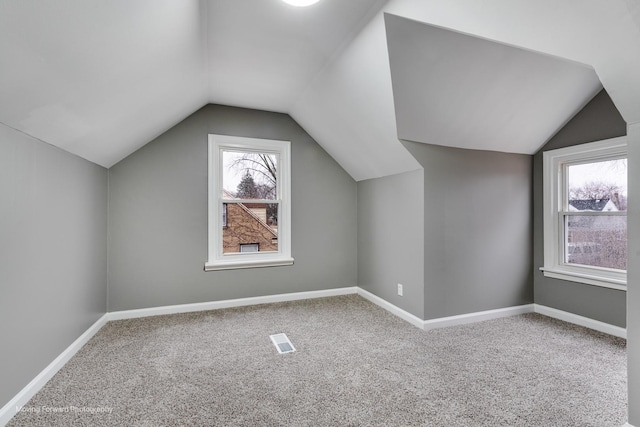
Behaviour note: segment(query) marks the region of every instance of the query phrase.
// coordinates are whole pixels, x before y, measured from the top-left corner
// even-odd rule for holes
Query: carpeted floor
[[[103,425],[142,426],[188,425],[241,426],[283,425],[296,426],[572,426],[621,427],[626,421],[626,341],[534,314],[423,332],[356,295],[345,296],[213,311],[110,322],[14,417],[9,426]],[[269,339],[270,334],[286,332],[298,352],[279,355]]]

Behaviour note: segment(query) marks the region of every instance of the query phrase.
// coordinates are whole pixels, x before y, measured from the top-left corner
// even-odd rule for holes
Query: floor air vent
[[[270,338],[280,354],[294,352],[296,351],[289,339],[284,333],[277,334],[271,335],[270,334]]]

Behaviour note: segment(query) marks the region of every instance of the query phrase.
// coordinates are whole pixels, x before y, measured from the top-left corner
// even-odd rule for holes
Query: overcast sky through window
[[[234,166],[234,162],[241,158],[247,152],[239,152],[223,151],[223,189],[235,195],[238,185],[242,179],[242,178],[245,173],[246,168],[238,165]],[[264,183],[261,174],[253,172],[252,175],[256,184]],[[274,163],[277,164],[277,156],[270,154],[274,159]]]
[[[607,184],[615,184],[621,189],[620,194],[626,197],[627,193],[627,159],[613,160],[569,166],[569,188],[578,188],[589,182],[603,182]]]

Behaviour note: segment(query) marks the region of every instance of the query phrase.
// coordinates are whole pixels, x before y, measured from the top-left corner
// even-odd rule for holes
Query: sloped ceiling
[[[415,169],[420,167],[399,142],[398,136],[426,142],[471,148],[530,153],[542,145],[550,132],[577,112],[594,91],[593,73],[578,65],[552,73],[537,60],[548,55],[592,66],[628,123],[640,122],[640,11],[636,0],[520,0],[389,0],[324,0],[309,8],[295,8],[276,0],[30,0],[0,0],[0,123],[107,167],[122,159],[208,102],[290,113],[357,181]],[[473,93],[480,105],[509,105],[511,110],[527,111],[529,138],[514,138],[504,134],[504,115],[499,112],[483,118],[482,138],[471,121],[433,130],[414,118],[434,114],[434,105],[424,100],[432,75],[403,77],[412,67],[428,67],[424,46],[444,52],[447,48],[432,44],[433,29],[465,34],[473,36],[456,48],[466,51],[481,38],[487,49],[505,49],[505,45],[545,54],[512,59],[531,74],[531,90],[514,101],[513,93],[499,95],[495,89]],[[452,111],[470,107],[443,89],[434,101]],[[470,73],[487,65],[483,55],[465,55],[463,63]],[[403,42],[402,31],[408,31],[414,45]],[[527,104],[539,91],[536,110]],[[506,80],[504,67],[485,74],[499,73]],[[385,26],[385,14],[397,20]],[[498,48],[490,45],[486,40],[499,42]]]
[[[210,87],[209,98],[220,104],[235,105],[288,113],[297,96],[307,87],[312,79],[330,60],[341,44],[351,39],[373,14],[377,13],[386,0],[325,0],[309,8],[292,7],[279,0],[212,0],[204,3],[208,9],[207,15],[208,33],[207,40],[208,76]]]
[[[626,121],[630,123],[640,122],[640,79],[635,78],[640,71],[640,33],[638,25],[625,0],[615,0],[604,2],[597,0],[546,0],[534,1],[490,0],[486,1],[468,0],[390,0],[330,66],[326,67],[299,99],[291,111],[292,116],[316,137],[334,157],[338,158],[356,179],[370,178],[376,174],[399,172],[409,167],[404,157],[391,155],[384,160],[377,156],[396,144],[395,113],[390,106],[393,102],[393,92],[385,31],[384,14],[390,14],[431,25],[592,66]],[[508,151],[529,153],[530,147],[511,147]],[[502,123],[488,123],[497,133]],[[346,135],[349,145],[337,138],[336,135]],[[360,157],[368,165],[369,169],[358,164]],[[574,112],[578,112],[582,105],[576,105]],[[438,144],[447,145],[446,141],[440,140]],[[554,127],[539,122],[542,127]],[[479,142],[474,148],[483,148]]]
[[[576,107],[585,104],[603,88],[592,67],[467,35],[387,14],[385,20],[393,88],[398,136],[412,141],[463,148],[534,154],[542,144],[557,132],[576,111]]]
[[[34,1],[0,0],[0,122],[101,165],[110,166],[184,118],[209,100],[206,87],[203,29],[199,2],[163,0],[144,1],[112,0]]]

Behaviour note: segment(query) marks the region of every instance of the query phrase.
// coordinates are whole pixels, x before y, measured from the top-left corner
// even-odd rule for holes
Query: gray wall
[[[287,115],[218,105],[207,105],[109,170],[109,311],[208,301],[353,286],[357,285],[357,226],[356,183],[310,136]],[[292,254],[295,259],[294,266],[203,272],[207,254],[207,138],[210,133],[292,141]]]
[[[0,408],[7,403],[43,369],[105,313],[107,282],[107,173],[106,169],[29,137],[0,124],[0,335],[3,339],[0,354]]]
[[[424,316],[424,175],[422,170],[358,182],[358,283],[360,287],[421,318]],[[403,297],[397,295],[397,283],[403,284]]]
[[[430,319],[533,303],[531,268],[531,156],[459,149],[408,142],[403,142],[424,168],[424,241],[425,245],[424,256],[424,319]]]
[[[539,270],[544,262],[543,221],[543,192],[542,155],[543,151],[626,135],[626,125],[607,93],[603,90],[561,129],[534,157],[534,263],[533,267],[534,281],[534,295],[536,303],[622,327],[626,326],[626,292],[545,277]]]
[[[629,246],[628,275],[627,307],[628,311],[627,320],[628,360],[627,366],[628,372],[628,390],[629,424],[636,427],[640,426],[640,288],[637,284],[640,284],[640,184],[640,134],[640,123],[629,126],[628,147],[628,180],[629,184],[628,239]]]

